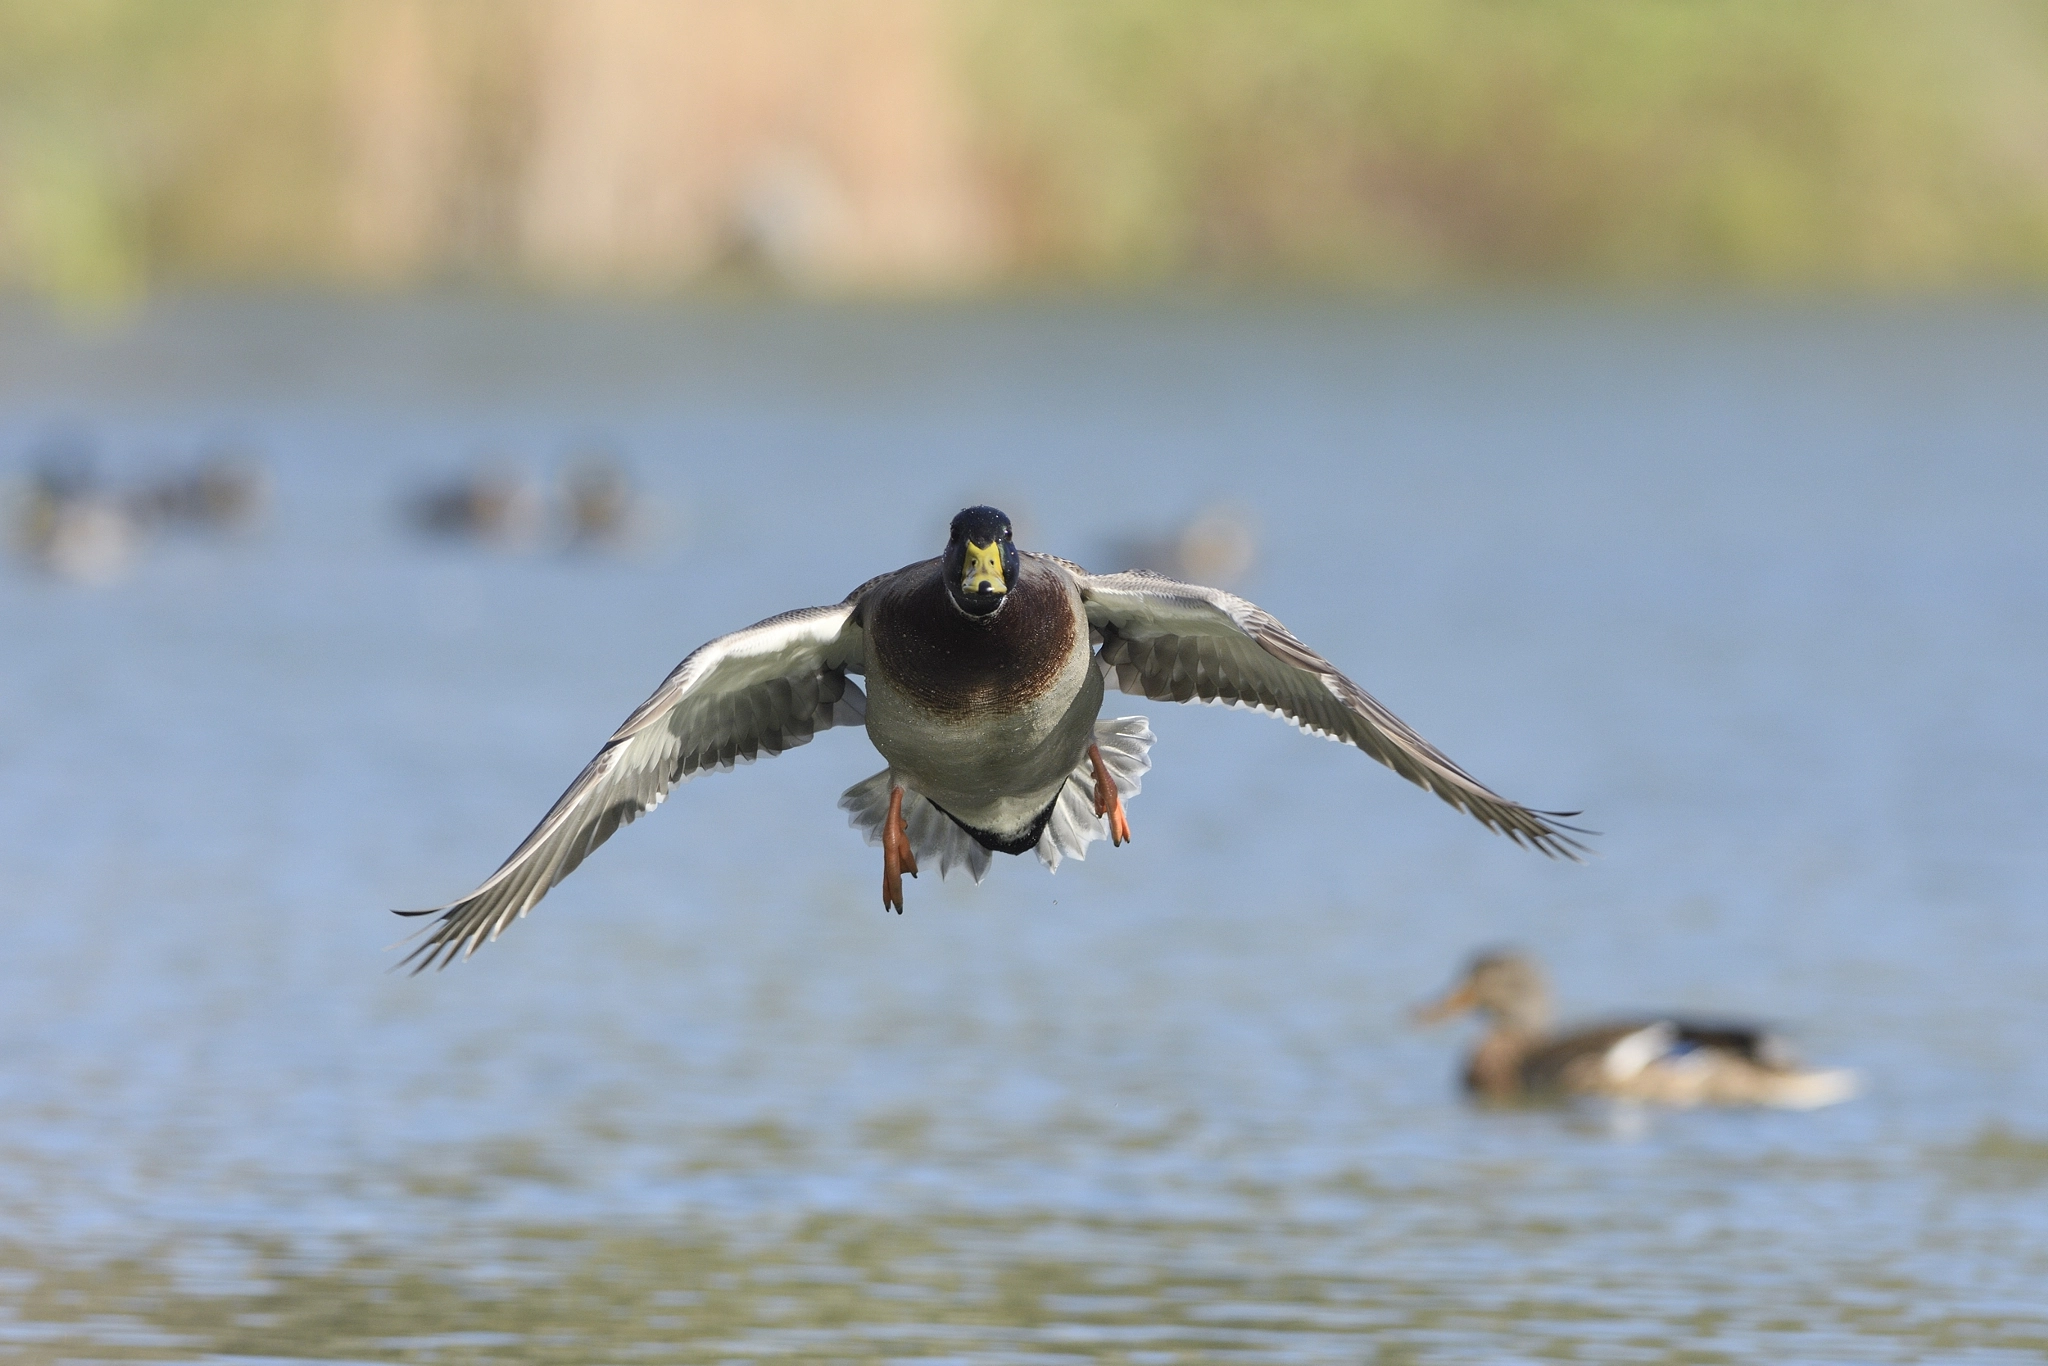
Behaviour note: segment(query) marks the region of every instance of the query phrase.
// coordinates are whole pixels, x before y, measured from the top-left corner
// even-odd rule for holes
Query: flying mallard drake
[[[1138,571],[1097,576],[1066,560],[1016,549],[1008,517],[984,505],[957,514],[943,555],[870,580],[836,605],[791,611],[711,642],[691,653],[625,722],[503,865],[473,893],[447,906],[400,914],[440,916],[405,961],[420,970],[467,956],[525,913],[623,824],[654,808],[679,781],[806,743],[820,730],[861,723],[890,767],[846,791],[839,804],[883,855],[883,906],[902,912],[901,876],[936,858],[942,876],[958,866],[980,881],[994,853],[1034,852],[1052,869],[1106,835],[1117,846],[1131,838],[1123,800],[1137,794],[1153,736],[1144,717],[1098,719],[1107,684],[1157,700],[1216,702],[1274,712],[1301,728],[1353,745],[1509,838],[1554,856],[1576,857],[1580,847],[1560,817],[1505,800],[1478,783],[1257,606],[1224,592]]]
[[[1490,951],[1477,955],[1447,995],[1415,1012],[1419,1022],[1430,1023],[1471,1011],[1486,1018],[1490,1027],[1467,1061],[1463,1084],[1476,1098],[1494,1102],[1553,1101],[1596,1096],[1677,1106],[1744,1105],[1806,1110],[1848,1099],[1858,1090],[1855,1073],[1841,1069],[1810,1069],[1799,1064],[1783,1041],[1756,1025],[1690,1020],[1668,1016],[1642,1016],[1552,1033],[1549,991],[1541,971],[1529,957],[1513,951]]]

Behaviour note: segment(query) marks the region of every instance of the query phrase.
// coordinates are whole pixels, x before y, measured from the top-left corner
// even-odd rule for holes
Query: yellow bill
[[[961,589],[969,594],[987,589],[999,594],[1007,592],[1003,568],[1000,541],[984,546],[967,541]]]

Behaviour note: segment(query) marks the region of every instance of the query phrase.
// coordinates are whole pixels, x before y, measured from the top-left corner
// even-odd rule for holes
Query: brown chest
[[[1521,1066],[1529,1053],[1529,1041],[1522,1036],[1495,1030],[1483,1038],[1469,1058],[1465,1078],[1467,1089],[1484,1099],[1505,1100],[1519,1096],[1526,1088]]]
[[[893,687],[922,710],[949,719],[1020,710],[1038,700],[1054,684],[1071,657],[1076,638],[1075,611],[1062,582],[1029,563],[1002,609],[986,618],[971,618],[953,606],[937,569],[878,597],[868,610],[866,624],[870,671],[881,671]]]

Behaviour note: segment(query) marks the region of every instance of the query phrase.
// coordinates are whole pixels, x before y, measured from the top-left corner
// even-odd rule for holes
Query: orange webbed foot
[[[1102,756],[1098,745],[1091,743],[1088,752],[1095,778],[1095,815],[1108,817],[1113,847],[1131,841],[1132,835],[1117,786]]]
[[[901,814],[903,789],[899,786],[892,789],[889,808],[882,834],[884,856],[883,897],[885,911],[893,909],[900,915],[903,909],[902,874],[917,876],[918,867]]]

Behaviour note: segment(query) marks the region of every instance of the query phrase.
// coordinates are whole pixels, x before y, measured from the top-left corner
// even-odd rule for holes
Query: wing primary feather
[[[1262,609],[1229,593],[1141,572],[1093,576],[1065,562],[1052,561],[1072,575],[1086,605],[1091,633],[1100,637],[1100,658],[1119,689],[1158,700],[1198,701],[1276,713],[1302,730],[1350,744],[1514,842],[1551,856],[1579,862],[1588,849],[1577,837],[1596,833],[1564,822],[1580,813],[1536,810],[1503,798],[1478,782]]]
[[[864,644],[857,618],[859,590],[839,605],[783,614],[709,643],[686,658],[632,714],[498,869],[464,899],[439,907],[396,914],[434,918],[409,937],[421,940],[393,966],[417,973],[469,957],[529,911],[623,825],[654,808],[675,784],[705,770],[722,770],[809,742],[819,730],[864,720],[865,697],[845,676],[864,668]]]

